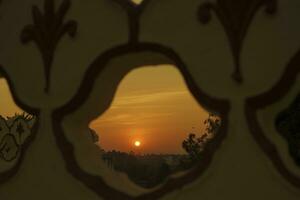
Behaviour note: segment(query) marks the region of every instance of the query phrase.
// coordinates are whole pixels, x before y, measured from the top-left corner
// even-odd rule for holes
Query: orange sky
[[[90,126],[100,134],[100,146],[107,150],[114,149],[127,152],[131,150],[138,151],[142,153],[182,153],[181,143],[193,129],[194,126],[197,133],[203,132],[203,121],[208,117],[208,113],[199,106],[187,89],[179,71],[174,66],[161,66],[157,67],[143,67],[135,70],[128,74],[120,84],[113,102],[109,110],[96,120]],[[142,144],[138,149],[133,144],[135,140],[140,140]]]
[[[16,113],[22,113],[23,111],[18,107],[15,104],[10,93],[8,85],[5,79],[1,78],[0,79],[0,115],[2,115],[4,117],[8,116],[12,116]]]
[[[100,135],[100,146],[106,150],[110,150],[114,149],[127,152],[131,150],[142,153],[184,153],[181,147],[181,143],[193,129],[194,126],[197,133],[203,132],[203,121],[209,116],[196,102],[187,89],[183,80],[179,72],[175,67],[166,65],[157,67],[143,67],[135,70],[128,74],[120,84],[112,105],[106,113],[91,123],[91,127]],[[0,79],[0,114],[3,116],[12,116],[16,112],[21,113],[22,111],[14,104],[9,91],[8,85],[4,79]],[[140,140],[141,144],[139,148],[134,147],[134,141]]]

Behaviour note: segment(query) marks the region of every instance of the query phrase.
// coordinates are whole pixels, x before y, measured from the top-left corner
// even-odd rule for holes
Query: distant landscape
[[[199,162],[201,162],[202,154],[205,150],[205,146],[217,133],[220,127],[221,123],[220,119],[217,116],[210,114],[208,118],[204,123],[206,127],[205,132],[200,134],[191,133],[187,134],[187,138],[182,143],[182,147],[186,153],[182,154],[140,154],[133,151],[127,153],[115,150],[109,151],[102,150],[102,159],[111,170],[121,172],[127,174],[128,178],[136,184],[145,188],[152,188],[165,182],[170,175],[189,170]],[[96,133],[92,130],[94,141],[95,143],[99,141]]]
[[[127,153],[115,151],[110,151],[104,153],[102,158],[110,169],[117,171],[127,174],[129,179],[138,185],[147,188],[151,188],[156,186],[164,182],[167,177],[172,174],[188,169],[192,166],[189,159],[189,155],[178,155],[156,154],[138,155],[133,152]]]

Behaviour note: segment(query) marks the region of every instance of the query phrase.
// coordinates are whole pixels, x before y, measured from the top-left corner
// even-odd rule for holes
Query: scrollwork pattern
[[[16,115],[16,116],[9,118],[6,119],[1,116],[0,117],[0,159],[1,159],[7,162],[11,162],[17,158],[20,152],[22,146],[25,142],[27,138],[31,135],[31,129],[35,120],[33,116],[27,115]]]
[[[199,21],[203,24],[207,24],[211,21],[212,17],[211,11],[214,11],[223,26],[229,41],[232,54],[234,58],[234,62],[235,68],[232,74],[232,79],[238,83],[243,83],[243,76],[241,70],[241,62],[240,58],[243,47],[243,44],[249,27],[253,19],[259,8],[265,5],[265,11],[268,15],[272,15],[276,13],[277,9],[277,0],[242,0],[244,1],[236,0],[217,0],[216,3],[207,2],[200,5],[198,12],[198,17]]]
[[[73,20],[64,21],[66,15],[69,9],[71,4],[69,0],[64,0],[59,7],[56,12],[55,9],[54,0],[45,0],[44,7],[44,14],[37,6],[33,6],[32,9],[33,24],[27,25],[23,30],[21,34],[21,40],[24,45],[32,41],[35,42],[42,56],[44,65],[44,70],[46,81],[45,92],[49,93],[51,83],[50,78],[51,68],[53,63],[54,55],[56,48],[59,42],[66,33],[72,38],[74,38],[77,32],[77,22]]]

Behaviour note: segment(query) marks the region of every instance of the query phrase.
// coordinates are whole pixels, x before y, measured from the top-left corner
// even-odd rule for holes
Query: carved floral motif
[[[44,7],[44,14],[37,6],[33,6],[32,9],[33,24],[25,26],[21,34],[21,40],[24,45],[32,41],[35,42],[42,56],[44,64],[46,81],[45,92],[49,93],[50,87],[50,78],[51,68],[53,63],[54,55],[56,48],[59,42],[66,33],[71,37],[75,37],[77,30],[77,23],[73,20],[64,21],[66,14],[71,6],[70,0],[64,0],[59,7],[56,12],[55,9],[54,0],[45,0]]]
[[[214,3],[208,2],[204,3],[199,7],[198,14],[199,19],[202,24],[206,24],[210,22],[212,17],[211,13],[213,10],[223,26],[229,40],[230,46],[234,60],[235,68],[232,74],[232,78],[238,83],[243,83],[243,76],[241,70],[241,63],[240,56],[242,51],[244,40],[247,34],[248,29],[255,15],[259,9],[263,6],[265,6],[265,12],[270,15],[276,14],[277,8],[277,0],[218,0]]]
[[[9,162],[15,160],[18,156],[20,152],[22,146],[25,142],[27,138],[31,135],[31,129],[35,120],[34,118],[28,115],[17,115],[13,117],[5,119],[4,118],[0,116],[0,159],[5,160],[3,161]]]

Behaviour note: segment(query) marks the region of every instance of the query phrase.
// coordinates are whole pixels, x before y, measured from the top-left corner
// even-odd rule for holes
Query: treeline
[[[175,155],[159,154],[137,155],[132,152],[128,153],[116,151],[103,152],[104,153],[102,158],[111,169],[127,174],[129,179],[138,185],[147,188],[151,188],[156,186],[162,183],[166,180],[168,176],[175,173],[186,169],[186,168],[192,166],[188,155]],[[190,166],[186,163],[190,163]]]
[[[128,175],[129,179],[138,185],[147,188],[152,188],[158,185],[163,183],[171,175],[180,172],[188,170],[195,166],[197,163],[201,162],[202,154],[205,149],[205,145],[214,138],[218,131],[221,126],[221,120],[217,115],[210,114],[208,118],[204,122],[205,130],[198,138],[195,133],[190,133],[186,139],[182,143],[182,148],[185,150],[186,154],[177,155],[159,154],[138,155],[133,152],[127,153],[113,150],[108,152],[103,151],[103,159],[108,166],[110,168],[116,171],[122,172]],[[94,140],[97,141],[100,139],[93,136]]]

